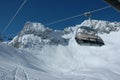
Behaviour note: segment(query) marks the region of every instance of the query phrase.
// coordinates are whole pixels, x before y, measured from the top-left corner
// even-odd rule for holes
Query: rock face
[[[54,30],[47,27],[46,27],[40,23],[27,22],[24,27],[22,31],[12,40],[9,44],[17,48],[41,48],[46,45],[67,45],[69,44],[69,40],[75,35],[75,32],[78,27],[85,26],[93,26],[95,30],[96,29],[100,34],[106,33],[108,34],[112,31],[118,31],[120,28],[120,23],[118,22],[112,22],[97,20],[92,20],[92,25],[91,25],[89,20],[87,20],[83,21],[81,24],[74,26],[65,28],[63,31],[59,30]]]

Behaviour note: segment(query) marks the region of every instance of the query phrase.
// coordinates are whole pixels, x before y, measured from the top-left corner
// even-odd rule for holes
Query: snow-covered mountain
[[[86,26],[94,26],[92,27],[98,31],[98,32],[102,34],[105,33],[110,33],[112,31],[118,31],[120,28],[120,22],[112,22],[99,20],[95,20],[89,21],[91,20],[87,20],[83,21],[81,24],[71,27],[65,28],[65,31],[68,33],[70,33],[76,30],[77,27]]]
[[[57,44],[63,45],[67,45],[69,44],[69,40],[75,35],[75,32],[78,27],[85,26],[91,26],[90,22],[89,20],[85,20],[84,22],[79,25],[78,25],[71,27],[65,28],[63,31],[59,30],[53,30],[47,27],[46,27],[40,23],[27,22],[24,27],[22,31],[9,43],[11,45],[18,48],[41,48],[46,45],[59,45]],[[111,22],[98,20],[92,20],[92,25],[98,32],[102,34],[105,33],[110,33],[112,31],[118,31],[120,27],[120,23],[115,22]]]
[[[67,39],[63,38],[64,32],[59,30],[53,30],[47,27],[43,27],[45,26],[40,23],[27,22],[24,27],[22,31],[9,43],[15,47],[19,48],[23,48],[32,47],[30,48],[35,47],[40,48],[42,47],[46,44],[52,45],[56,45],[60,44],[63,45],[67,45],[68,43]]]
[[[88,26],[90,25],[89,20],[85,20],[84,22],[79,25],[78,25],[64,29],[64,31],[50,29],[39,23],[27,22],[24,27],[22,31],[9,43],[9,45],[1,43],[0,46],[0,80],[119,80],[120,78],[120,49],[119,50],[120,44],[120,33],[119,29],[120,23],[114,22],[103,21],[95,20],[92,21],[93,25],[96,25],[93,27],[99,31],[99,36],[104,40],[105,44],[105,45],[101,47],[89,46],[81,46],[77,44],[74,38],[75,36],[75,31],[77,27],[84,26]]]

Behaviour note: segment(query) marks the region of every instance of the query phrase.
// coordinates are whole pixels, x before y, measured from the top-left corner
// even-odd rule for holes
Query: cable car
[[[97,46],[101,46],[105,45],[103,40],[101,40],[103,39],[99,37],[97,32],[93,27],[92,25],[90,26],[84,26],[78,27],[78,29],[76,31],[75,39],[78,44],[83,45]],[[90,13],[87,13],[84,15],[88,16],[90,16]],[[91,19],[89,19],[91,23],[92,24],[92,23]],[[91,17],[89,17],[89,18],[90,18]]]
[[[98,36],[96,30],[95,30],[91,28],[86,26],[81,26],[83,27],[80,27],[77,29],[75,39],[78,44],[83,45],[97,46],[101,46],[105,44],[104,43],[102,39]]]
[[[115,8],[120,11],[120,0],[103,0],[105,1],[109,4]]]

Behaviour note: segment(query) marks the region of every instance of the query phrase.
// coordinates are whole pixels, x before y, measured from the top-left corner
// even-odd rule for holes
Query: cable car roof
[[[96,32],[96,30],[90,27],[84,26],[82,26],[79,28],[84,29],[88,31],[92,31]]]

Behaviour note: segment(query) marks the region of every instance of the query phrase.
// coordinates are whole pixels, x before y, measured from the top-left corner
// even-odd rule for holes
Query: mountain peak
[[[25,31],[30,30],[41,31],[45,31],[45,28],[48,28],[46,27],[44,27],[44,25],[40,23],[38,23],[27,21],[29,22],[26,22],[23,30],[27,30]]]

